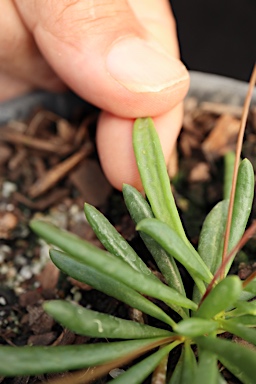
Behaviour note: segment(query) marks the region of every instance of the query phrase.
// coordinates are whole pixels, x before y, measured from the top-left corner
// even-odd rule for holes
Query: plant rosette
[[[223,239],[228,215],[229,195],[215,206],[205,219],[200,236],[198,250],[194,248],[188,240],[181,222],[170,186],[170,182],[158,137],[151,118],[136,119],[133,132],[134,150],[146,197],[129,185],[123,185],[123,194],[126,205],[139,233],[164,278],[165,284],[157,278],[134,250],[99,211],[87,203],[84,207],[86,218],[106,250],[100,249],[87,242],[44,221],[32,220],[30,225],[33,231],[58,249],[50,249],[50,257],[57,267],[68,275],[95,288],[164,323],[163,329],[99,313],[67,301],[57,300],[45,302],[44,310],[65,327],[78,334],[109,340],[94,344],[48,347],[0,347],[0,376],[33,375],[94,367],[92,375],[83,373],[81,382],[81,373],[69,377],[72,383],[86,383],[146,353],[147,357],[143,358],[110,382],[125,384],[142,383],[153,372],[152,383],[185,384],[189,383],[216,384],[225,382],[218,369],[218,360],[244,384],[254,384],[256,375],[256,349],[250,345],[256,345],[256,301],[249,301],[256,295],[256,281],[253,276],[242,282],[237,275],[228,275],[235,254],[255,229],[255,224],[245,231],[253,200],[254,184],[254,172],[251,164],[246,158],[240,162],[235,189],[233,211],[228,240],[227,255],[223,258]],[[177,261],[186,269],[195,283],[192,298],[187,297],[178,266]],[[167,368],[169,354],[176,346],[181,346],[181,353],[175,369],[170,373]],[[220,337],[225,331],[244,339],[246,346]],[[148,298],[161,300],[170,310],[165,311]],[[227,192],[231,186],[225,186]]]

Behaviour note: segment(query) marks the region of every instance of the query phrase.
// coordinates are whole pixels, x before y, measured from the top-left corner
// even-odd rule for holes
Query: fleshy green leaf
[[[182,350],[179,359],[177,363],[171,376],[170,380],[168,384],[180,384],[181,378],[184,362],[184,354],[185,352],[184,347],[183,345]]]
[[[191,348],[189,342],[185,342],[184,345],[184,359],[181,372],[180,383],[181,384],[193,383],[194,382],[197,365],[196,359],[194,353]]]
[[[218,382],[218,376],[219,374],[217,364],[217,359],[215,354],[210,351],[204,350],[199,349],[199,361],[195,377],[194,384],[217,384]]]
[[[235,335],[252,344],[256,345],[256,329],[249,328],[244,325],[241,323],[237,323],[227,320],[222,320],[220,322],[224,330],[234,334]],[[255,350],[255,357],[256,355],[256,348]]]
[[[75,305],[66,301],[55,300],[44,303],[44,308],[48,314],[50,314],[53,318],[64,326],[78,334],[94,337],[103,338],[126,339],[139,339],[158,337],[169,337],[175,334],[162,329],[153,327],[128,320],[121,319],[116,317],[90,310],[77,305]]]
[[[221,262],[223,245],[223,238],[225,230],[228,206],[228,201],[224,200],[215,205],[215,206],[206,217],[203,224],[200,234],[199,240],[198,251],[201,257],[212,273],[214,274],[219,266]]]
[[[253,201],[254,193],[254,171],[251,162],[247,159],[243,159],[240,164],[238,172],[235,197],[234,204],[230,234],[228,251],[231,251],[234,246],[238,243],[244,233],[248,220],[251,210]],[[233,261],[232,259],[225,269],[227,274]],[[234,260],[235,254],[233,258]]]
[[[155,241],[149,236],[144,233],[140,232],[140,235],[146,246],[152,255],[158,267],[167,281],[168,285],[174,288],[179,292],[185,296],[185,292],[182,280],[174,258],[166,253],[164,249]],[[147,202],[140,193],[133,187],[124,183],[123,188],[123,194],[126,206],[135,224],[137,224],[145,218],[153,218],[154,216],[152,210]]]
[[[110,381],[110,383],[117,384],[141,384],[153,371],[158,365],[165,356],[175,347],[180,343],[180,341],[176,341],[166,346],[161,348],[156,352],[130,368],[124,373],[120,375],[115,379]]]
[[[241,293],[240,297],[239,298],[240,301],[247,301],[255,297],[255,293],[244,290]]]
[[[50,253],[51,258],[55,265],[64,272],[77,280],[90,285],[96,289],[125,303],[132,307],[152,316],[168,324],[172,323],[169,316],[157,306],[133,289],[114,279],[103,273],[102,273],[75,260],[68,255],[60,251],[52,249]]]
[[[159,139],[154,126],[153,120],[150,118],[140,118],[135,121],[133,132],[133,145],[137,163],[144,189],[151,206],[154,216],[169,225],[183,240],[187,244],[189,243],[185,234],[171,190],[170,181],[167,171],[166,166]]]
[[[219,371],[218,373],[218,375],[217,379],[216,384],[229,384],[227,382],[220,373]]]
[[[256,327],[256,316],[252,315],[244,315],[242,316],[229,318],[228,321],[229,323],[240,324],[241,324],[248,327]],[[229,314],[228,312],[227,315]]]
[[[212,276],[210,272],[198,254],[195,256],[187,246],[180,238],[169,226],[162,222],[157,219],[143,219],[137,226],[138,231],[142,231],[150,236],[156,241],[170,254],[183,265],[191,275],[193,277],[201,279],[209,283],[211,280]]]
[[[252,315],[256,316],[256,300],[250,302],[238,301],[235,306],[236,308],[228,313],[229,316],[237,316],[248,315]]]
[[[143,271],[140,273],[131,268],[130,266],[107,252],[100,249],[72,234],[62,230],[52,225],[42,221],[32,220],[30,224],[31,228],[40,236],[50,243],[58,247],[71,256],[77,261],[113,278],[119,281],[133,289],[145,294],[159,299],[171,305],[173,304],[195,310],[197,307],[195,303],[181,295],[175,290],[165,285],[159,281],[149,278]]]
[[[137,351],[141,348],[149,346],[155,347],[155,342],[163,340],[163,338],[149,339],[93,344],[87,345],[57,346],[55,347],[26,347],[14,347],[4,346],[0,347],[0,376],[7,376],[34,375],[53,372],[62,372],[67,370],[71,370],[84,368],[103,364]]]
[[[173,327],[174,331],[183,336],[191,338],[207,334],[211,334],[211,333],[216,331],[219,327],[218,323],[216,321],[203,319],[201,318],[192,318],[188,319],[185,319],[181,321]]]
[[[229,276],[224,279],[211,290],[211,291],[201,304],[197,311],[195,312],[194,316],[201,318],[209,319],[214,317],[214,316],[235,304],[239,297],[242,290],[242,283],[238,276],[232,275],[234,276]]]
[[[87,219],[90,225],[98,238],[105,248],[112,254],[118,257],[124,261],[137,271],[144,273],[153,279],[158,279],[156,277],[128,243],[114,227],[103,214],[102,214],[94,207],[89,204],[85,203],[84,206],[84,211]]]
[[[247,384],[255,384],[256,370],[256,352],[239,344],[231,342],[230,341],[218,338],[205,337],[201,337],[196,339],[196,341],[201,348],[216,354],[218,358],[224,366],[232,372],[242,383]]]
[[[254,297],[256,294],[256,279],[253,280],[249,283],[248,284],[244,289],[244,292],[247,292],[253,295]]]
[[[235,161],[235,152],[231,151],[224,155],[224,186],[223,190],[224,200],[228,200],[230,197],[231,188],[232,184],[234,167]]]
[[[218,203],[208,215],[205,220],[200,235],[198,251],[200,255],[210,269],[212,273],[215,273],[221,262],[223,246],[223,237],[225,232],[228,207],[228,201],[226,200]],[[235,197],[228,251],[231,251],[241,238],[244,232],[250,213],[252,205],[254,190],[254,172],[251,164],[248,159],[244,159],[240,164],[238,174]],[[226,269],[226,274],[228,271],[233,261],[232,259]]]

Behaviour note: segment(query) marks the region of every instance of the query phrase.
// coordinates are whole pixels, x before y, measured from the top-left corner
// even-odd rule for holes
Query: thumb
[[[32,32],[40,50],[49,63],[61,79],[80,96],[102,109],[122,117],[154,116],[168,111],[182,100],[187,90],[188,84],[188,75],[186,69],[179,61],[162,48],[138,19],[126,0],[105,0],[84,1],[58,0],[32,1],[20,0],[15,2],[25,23]]]

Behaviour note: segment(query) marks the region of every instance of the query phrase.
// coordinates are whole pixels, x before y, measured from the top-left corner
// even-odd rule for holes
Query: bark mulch
[[[68,277],[62,275],[52,263],[48,255],[48,246],[31,232],[28,225],[31,218],[46,216],[55,224],[72,232],[97,245],[101,246],[85,219],[83,212],[83,202],[87,201],[100,209],[140,254],[144,253],[144,258],[154,271],[155,268],[134,230],[134,226],[127,213],[121,194],[110,186],[102,172],[98,161],[94,139],[96,114],[90,114],[78,123],[70,122],[48,111],[39,111],[28,121],[23,122],[13,121],[0,129],[0,344],[16,346],[29,345],[55,345],[78,344],[95,341],[75,334],[63,328],[41,310],[44,300],[63,298],[75,301],[90,308],[124,318],[136,319],[136,313],[126,305]],[[222,198],[223,164],[223,155],[229,150],[234,149],[241,115],[241,108],[209,103],[199,103],[194,99],[187,99],[185,106],[185,114],[183,128],[178,141],[177,148],[168,165],[169,172],[172,176],[174,193],[184,224],[190,239],[196,246],[201,226],[205,216],[212,206]],[[256,266],[253,260],[256,241],[252,239],[244,251],[239,253],[233,268],[244,279]],[[256,136],[256,110],[252,109],[249,116],[242,156],[250,158],[255,168]],[[0,384],[22,384],[46,381],[57,375],[43,375],[39,377],[0,378]],[[239,383],[236,379],[224,370],[225,379],[230,383]],[[98,383],[105,383],[108,378],[103,378]],[[146,323],[152,320],[143,318]]]

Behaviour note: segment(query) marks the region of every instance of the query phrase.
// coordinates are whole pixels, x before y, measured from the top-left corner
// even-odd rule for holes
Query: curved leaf
[[[96,289],[125,303],[132,307],[137,309],[170,325],[172,322],[167,314],[157,306],[136,291],[118,281],[113,279],[107,275],[100,272],[73,259],[68,255],[60,251],[52,249],[50,252],[50,256],[55,265],[65,273],[77,280],[90,285]]]
[[[233,151],[229,151],[231,152],[227,152],[224,156],[224,186],[223,190],[224,200],[228,200],[230,197],[231,188],[232,184],[234,167],[235,161],[235,152]]]
[[[158,267],[165,278],[168,285],[176,290],[180,293],[186,296],[185,291],[179,270],[173,257],[167,254],[163,248],[153,239],[149,236],[142,232],[140,232],[140,236],[148,249],[152,255]],[[153,218],[154,216],[152,211],[148,203],[138,191],[130,185],[124,184],[123,187],[123,194],[126,206],[134,222],[137,224],[144,218]]]
[[[143,270],[139,273],[133,269],[127,264],[105,251],[104,251],[81,239],[75,235],[59,229],[52,225],[42,221],[32,220],[30,224],[31,228],[40,236],[47,240],[49,243],[53,244],[72,256],[75,260],[93,268],[104,274],[105,274],[142,293],[162,300],[168,304],[172,305],[172,304],[183,307],[193,309],[197,308],[196,304],[179,293],[175,290],[165,285],[157,279],[153,280],[146,275]]]
[[[223,239],[226,226],[227,215],[228,207],[228,200],[223,200],[214,206],[214,207],[206,217],[203,224],[200,234],[199,240],[198,251],[201,257],[210,270],[213,274],[217,271],[222,259]]]
[[[214,316],[228,308],[232,307],[238,299],[242,290],[242,282],[238,276],[228,276],[214,287],[208,295],[202,302],[198,309],[194,314],[195,317],[209,319],[214,317]]]
[[[191,338],[207,334],[211,334],[211,333],[216,331],[219,327],[218,323],[216,321],[203,319],[201,318],[189,318],[191,319],[186,319],[181,321],[173,327],[173,330],[179,334],[180,335]]]
[[[237,322],[237,323],[227,320],[225,320],[220,321],[220,322],[224,330],[234,334],[235,335],[252,344],[256,345],[256,329],[249,328],[242,324]],[[256,355],[256,348],[255,350],[255,357]]]
[[[256,277],[255,279],[248,283],[244,289],[244,292],[247,292],[255,296],[256,294]]]
[[[217,358],[215,354],[209,351],[203,349],[203,350],[199,349],[199,361],[198,366],[196,372],[194,384],[217,384],[218,382],[218,378],[219,374],[217,364]]]
[[[184,357],[185,349],[184,351],[184,346],[183,344],[180,356],[178,361],[173,371],[169,382],[167,383],[170,384],[180,384],[182,372],[184,364]]]
[[[158,337],[169,337],[175,334],[168,331],[135,322],[134,321],[121,319],[116,317],[90,310],[66,301],[55,300],[44,303],[44,308],[48,314],[49,314],[56,320],[64,326],[78,334],[94,337],[103,338],[126,339],[139,339]]]
[[[185,234],[171,190],[170,181],[167,171],[166,166],[159,139],[154,126],[153,120],[150,118],[140,118],[135,121],[133,132],[133,145],[137,163],[144,189],[151,206],[154,216],[169,225],[183,240],[187,244],[189,243]]]
[[[248,292],[244,290],[241,293],[240,297],[239,298],[240,301],[247,301],[255,297],[255,294],[252,292]]]
[[[234,204],[231,226],[228,251],[231,251],[241,238],[245,230],[251,210],[253,201],[254,193],[254,171],[251,162],[247,159],[243,159],[240,164],[238,172]],[[233,261],[232,259],[226,267],[226,274],[227,274]],[[234,260],[235,254],[233,258]]]
[[[34,375],[53,372],[62,372],[68,370],[80,369],[106,363],[132,353],[136,353],[139,349],[152,346],[152,348],[162,343],[163,338],[136,340],[128,341],[82,345],[47,347],[41,347],[37,346],[33,347],[18,347],[0,346],[0,376],[7,376]]]
[[[207,216],[204,222],[200,235],[198,250],[200,255],[213,274],[221,263],[223,247],[223,241],[226,225],[228,206],[228,200],[225,200],[218,203]],[[254,172],[251,164],[248,159],[244,159],[240,164],[238,173],[234,205],[228,250],[231,251],[241,238],[244,232],[251,210],[254,191]],[[226,274],[228,271],[233,261],[231,260],[226,269]]]
[[[256,300],[253,301],[247,302],[242,301],[238,301],[235,306],[236,308],[233,310],[228,312],[228,316],[235,316],[250,315],[254,315],[256,319]]]
[[[180,384],[194,383],[197,364],[194,352],[192,350],[189,342],[185,342],[184,345],[184,358],[182,366],[181,374],[180,379]]]
[[[212,279],[212,275],[198,254],[195,256],[187,246],[180,238],[169,226],[162,222],[156,219],[144,219],[137,225],[137,229],[144,232],[150,236],[162,246],[163,248],[183,265],[191,275],[194,278],[198,278],[203,280],[209,283]]]
[[[207,337],[202,337],[195,339],[200,348],[215,353],[224,366],[232,372],[242,383],[247,384],[254,384],[256,375],[256,352],[249,349],[240,344],[234,343],[224,339]]]
[[[84,211],[87,219],[90,225],[98,238],[105,248],[112,254],[118,257],[124,261],[137,271],[142,272],[146,274],[153,279],[158,279],[156,277],[128,243],[114,227],[103,214],[102,214],[94,207],[86,203],[84,205]]]
[[[256,327],[256,316],[252,315],[243,315],[243,316],[228,318],[228,322],[233,324],[241,324],[247,327]],[[229,312],[226,314],[229,315]]]
[[[179,340],[161,348],[156,352],[130,368],[124,373],[120,375],[115,379],[110,381],[109,383],[118,384],[141,384],[153,371],[167,354],[181,342]]]

